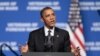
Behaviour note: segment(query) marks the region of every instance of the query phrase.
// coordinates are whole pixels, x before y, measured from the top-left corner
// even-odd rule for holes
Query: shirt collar
[[[48,36],[48,32],[49,30],[45,25],[44,28],[45,36]],[[50,32],[51,36],[54,36],[54,31],[55,27],[51,28],[53,29],[50,29],[51,33]]]

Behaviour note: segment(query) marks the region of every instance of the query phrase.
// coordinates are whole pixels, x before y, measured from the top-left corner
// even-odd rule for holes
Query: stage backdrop
[[[43,27],[43,24],[40,19],[40,11],[43,7],[48,6],[52,7],[55,11],[57,20],[56,26],[58,26],[58,27],[66,30],[67,28],[68,22],[67,24],[69,17],[68,19],[70,5],[71,1],[72,0],[0,0],[0,45],[2,45],[2,43],[6,43],[7,44],[15,51],[19,54],[20,54],[20,53],[19,49],[20,45],[25,45],[25,42],[26,44],[28,39],[29,33],[30,31],[35,30],[41,27]],[[96,56],[100,55],[100,1],[98,0],[79,0],[80,12],[81,12],[83,27],[83,31],[85,42],[87,56]],[[13,56],[14,55],[6,46],[5,48],[4,46],[3,51],[5,54],[5,55],[9,56]]]

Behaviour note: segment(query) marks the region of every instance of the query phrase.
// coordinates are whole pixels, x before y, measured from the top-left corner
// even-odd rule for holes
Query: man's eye
[[[54,15],[56,14],[52,13],[53,16],[56,16]]]
[[[49,17],[51,15],[46,15],[46,17]]]

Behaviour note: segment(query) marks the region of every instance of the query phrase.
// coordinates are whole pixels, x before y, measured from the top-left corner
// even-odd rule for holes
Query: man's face
[[[55,24],[56,18],[55,20],[56,17],[53,10],[52,9],[48,9],[43,12],[43,16],[42,19],[46,26],[50,28],[54,26],[55,26]]]

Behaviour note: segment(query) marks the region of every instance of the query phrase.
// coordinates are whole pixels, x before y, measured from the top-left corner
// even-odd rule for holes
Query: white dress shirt
[[[48,32],[49,30],[45,25],[44,28],[45,36],[48,36]],[[54,36],[54,26],[53,29],[50,29],[51,33],[50,32],[51,36]]]

